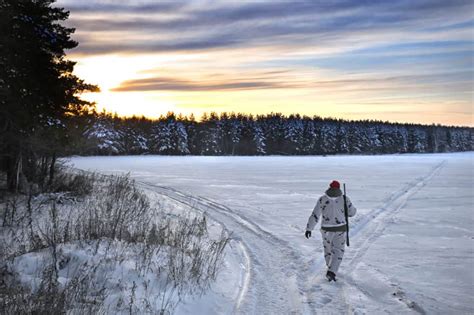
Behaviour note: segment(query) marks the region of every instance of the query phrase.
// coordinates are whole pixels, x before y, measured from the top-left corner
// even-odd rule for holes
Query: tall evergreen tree
[[[37,174],[37,170],[48,170],[50,182],[53,178],[56,158],[67,142],[65,122],[71,115],[75,115],[87,109],[91,104],[78,98],[78,94],[85,91],[96,91],[97,87],[85,83],[72,73],[75,63],[65,58],[65,50],[76,47],[78,43],[72,40],[70,36],[74,29],[64,27],[59,22],[67,20],[69,13],[62,8],[52,7],[54,1],[42,0],[0,0],[0,96],[1,159],[1,169],[7,173],[8,189],[18,190],[21,179],[32,181],[44,177],[48,174]],[[38,162],[49,160],[48,167],[38,167]]]
[[[302,148],[301,153],[302,154],[316,154],[316,144],[318,140],[318,137],[313,120],[312,120],[308,117],[303,117],[302,124],[303,122],[303,131],[301,147]]]
[[[97,148],[90,153],[94,154],[107,155],[111,155],[120,154],[120,149],[119,140],[120,136],[116,128],[118,124],[119,117],[115,116],[115,117],[102,111],[102,113],[95,115],[95,120],[91,129],[86,129],[84,133],[84,137],[88,139]]]
[[[217,114],[212,112],[209,116],[205,114],[202,118],[201,126],[199,135],[201,143],[201,148],[200,155],[220,155],[222,151],[222,125]]]
[[[228,114],[224,112],[221,114],[220,118],[222,130],[222,153],[226,155],[232,155],[236,154],[236,149],[239,142],[240,142],[242,129],[242,115],[237,116],[235,113]]]
[[[258,155],[265,155],[266,153],[266,146],[265,137],[262,129],[260,125],[256,122],[252,120],[251,122],[251,126],[253,135],[253,141],[255,145],[255,154]]]
[[[285,121],[284,146],[283,151],[288,154],[302,154],[304,151],[302,144],[303,144],[304,130],[304,126],[300,116],[298,115],[292,115]]]
[[[340,123],[337,129],[336,140],[336,144],[337,152],[345,154],[350,152],[350,145],[348,137],[349,133],[348,126],[347,128],[346,124],[342,123],[341,125]]]
[[[336,154],[337,152],[337,126],[335,123],[329,122],[331,123],[324,123],[321,129],[322,137],[321,146],[323,151],[322,154]]]

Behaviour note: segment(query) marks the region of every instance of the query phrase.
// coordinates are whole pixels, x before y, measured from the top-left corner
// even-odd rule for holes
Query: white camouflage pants
[[[324,250],[324,254],[326,265],[331,272],[337,273],[339,267],[343,257],[344,253],[346,238],[346,232],[332,232],[321,230],[322,237],[323,241]]]

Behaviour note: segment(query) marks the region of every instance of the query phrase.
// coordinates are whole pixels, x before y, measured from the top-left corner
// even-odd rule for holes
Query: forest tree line
[[[375,121],[353,121],[323,118],[316,116],[285,115],[277,113],[257,116],[231,113],[206,113],[197,121],[193,115],[188,117],[171,113],[154,120],[143,117],[125,118],[103,112],[90,115],[84,118],[80,137],[83,141],[81,145],[73,149],[71,153],[85,155],[127,155],[148,154],[171,155],[306,155],[414,153],[441,152],[453,152],[473,150],[474,129],[466,127],[452,127],[437,125],[404,124]]]

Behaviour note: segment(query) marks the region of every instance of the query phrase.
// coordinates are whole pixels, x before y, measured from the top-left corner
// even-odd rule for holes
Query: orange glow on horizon
[[[404,95],[397,97],[392,96],[399,89],[407,89],[402,83],[378,81],[366,76],[346,75],[341,77],[340,73],[317,69],[311,71],[299,69],[284,69],[280,71],[258,71],[250,69],[226,71],[220,66],[212,63],[212,57],[200,54],[183,56],[147,55],[133,55],[73,56],[69,58],[79,60],[74,73],[87,81],[100,86],[101,92],[84,94],[83,99],[96,102],[98,111],[105,110],[125,117],[138,116],[157,118],[171,111],[188,116],[192,113],[198,119],[205,113],[215,112],[219,113],[226,112],[245,113],[254,115],[276,113],[339,118],[354,120],[372,119],[392,122],[473,126],[472,111],[471,104],[461,101],[430,99],[430,95],[412,97]],[[133,79],[139,82],[148,78],[169,78],[174,74],[175,79],[168,86],[176,81],[181,85],[162,91],[151,90],[137,91],[114,91]],[[246,83],[265,82],[270,86],[262,88],[238,88],[227,88],[229,82]],[[188,64],[189,71],[184,70]],[[187,91],[188,86],[193,90]],[[199,62],[202,66],[195,66]]]

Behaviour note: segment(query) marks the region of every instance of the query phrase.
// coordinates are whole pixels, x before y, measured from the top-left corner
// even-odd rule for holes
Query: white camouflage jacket
[[[344,210],[344,200],[342,195],[337,197],[331,197],[326,194],[319,198],[317,203],[311,215],[308,220],[306,230],[312,231],[318,222],[321,217],[321,227],[331,227],[342,226],[346,224]],[[351,217],[355,215],[357,210],[352,204],[349,198],[346,195],[346,200],[348,208],[348,216]]]

